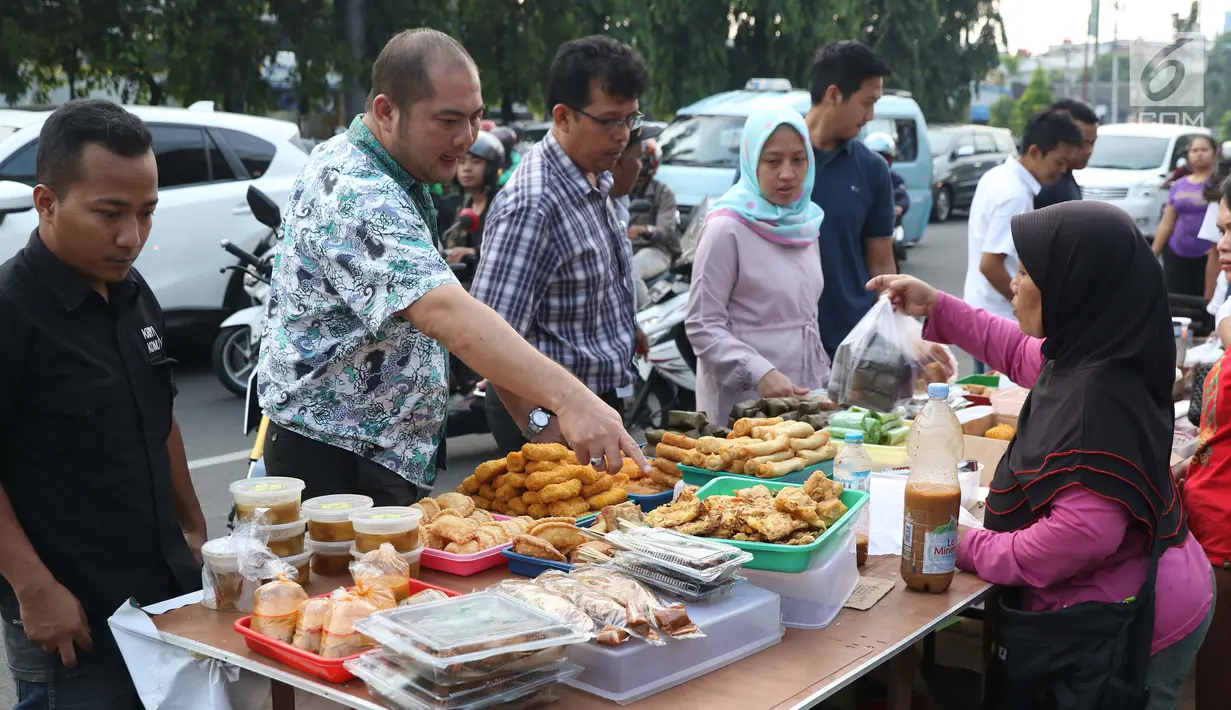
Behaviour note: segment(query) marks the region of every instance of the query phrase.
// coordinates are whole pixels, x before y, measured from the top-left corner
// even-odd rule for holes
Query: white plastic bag
[[[281,572],[295,579],[298,571],[272,553],[267,545],[268,527],[258,522],[240,522],[229,536],[208,541],[202,548],[203,564],[202,568],[203,596],[202,605],[211,610],[252,612],[254,591],[262,585],[262,580],[276,577]]]

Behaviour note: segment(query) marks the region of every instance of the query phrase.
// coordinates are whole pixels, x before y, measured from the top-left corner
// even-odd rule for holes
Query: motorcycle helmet
[[[505,126],[501,126],[496,128],[490,133],[499,140],[503,147],[505,160],[502,160],[502,164],[507,164],[506,160],[510,157],[517,140],[516,134],[512,128]]]
[[[496,181],[502,168],[504,167],[505,151],[501,142],[493,133],[481,130],[477,135],[475,141],[467,152],[486,161],[486,165],[484,173],[484,188],[489,190],[496,185]]]
[[[514,132],[516,142],[521,142],[525,140],[525,129],[523,124],[518,121],[514,121],[509,124],[509,128]]]
[[[655,139],[646,139],[643,143],[643,150],[641,180],[648,181],[654,177],[661,161],[662,152],[660,147]]]
[[[881,132],[869,134],[864,140],[864,144],[874,152],[880,154],[891,164],[897,158],[897,153],[896,140],[888,134]]]

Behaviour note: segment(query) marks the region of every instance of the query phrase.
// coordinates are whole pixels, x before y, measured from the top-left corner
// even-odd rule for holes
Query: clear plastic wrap
[[[357,593],[340,588],[330,594],[330,607],[323,626],[321,636],[320,655],[325,658],[345,658],[366,651],[374,645],[373,641],[358,631],[355,626],[356,622],[365,619],[375,612],[377,608],[370,599]],[[392,596],[387,589],[377,587],[388,594],[390,601]]]
[[[635,578],[610,567],[581,567],[569,575],[578,579],[613,598],[622,601],[629,610],[630,618],[648,615],[660,631],[675,639],[704,638],[705,633],[691,620],[683,603],[667,604],[654,593]]]
[[[631,528],[606,534],[607,542],[649,563],[690,579],[707,584],[717,584],[735,575],[741,566],[752,559],[752,555],[731,545],[714,540],[696,537],[665,528]]]
[[[281,572],[274,581],[261,586],[254,592],[251,625],[253,631],[285,643],[291,643],[294,637],[300,610],[309,597],[299,584],[293,581],[286,572]]]
[[[530,580],[513,578],[502,580],[488,589],[503,592],[563,619],[586,633],[595,633],[599,630],[592,618],[583,610],[563,595],[550,591]]]
[[[712,603],[729,597],[738,582],[743,581],[744,577],[735,575],[717,584],[708,584],[679,576],[661,568],[645,562],[641,558],[631,554],[617,552],[611,561],[614,567],[646,584],[659,590],[693,603]]]
[[[450,598],[445,593],[435,589],[426,589],[398,602],[397,606],[402,607],[440,601]]]
[[[350,572],[356,585],[366,588],[382,585],[391,591],[396,603],[409,597],[409,565],[403,555],[396,550],[392,544],[384,543],[377,549],[366,553],[350,564]]]
[[[828,389],[830,399],[840,404],[856,405],[880,412],[887,412],[898,406],[908,403],[917,390],[917,382],[925,378],[925,368],[934,358],[920,359],[919,326],[912,318],[894,310],[887,296],[882,296],[848,334],[836,351]],[[934,366],[932,374],[940,374]]]
[[[647,612],[637,607],[630,608],[621,600],[615,599],[575,578],[558,571],[550,570],[536,578],[536,583],[567,598],[587,613],[600,628],[612,627],[630,633],[653,645],[664,644]],[[607,637],[601,637],[599,642],[605,642]]]
[[[229,536],[208,541],[202,548],[203,607],[216,610],[249,612],[253,609],[253,594],[263,581],[276,578],[279,573],[286,573],[292,581],[297,575],[296,569],[277,558],[267,545],[268,526],[253,522],[240,522]]]
[[[301,607],[294,634],[292,645],[303,650],[316,654],[320,653],[322,633],[324,625],[332,606],[331,598],[325,597],[318,597],[307,600]]]

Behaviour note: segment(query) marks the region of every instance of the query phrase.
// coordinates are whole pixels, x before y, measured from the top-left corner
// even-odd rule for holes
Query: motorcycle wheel
[[[223,387],[236,396],[242,397],[246,395],[248,380],[257,363],[259,348],[253,348],[250,343],[249,328],[245,326],[237,326],[220,331],[214,342],[212,350],[212,362],[215,373]]]

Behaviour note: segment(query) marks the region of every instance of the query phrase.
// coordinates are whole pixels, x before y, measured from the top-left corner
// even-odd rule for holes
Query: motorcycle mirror
[[[255,186],[249,185],[247,192],[247,202],[255,218],[262,224],[272,229],[277,229],[281,222],[280,207]]]
[[[644,199],[639,199],[631,201],[629,209],[630,214],[634,214],[645,215],[653,212],[653,204],[650,200]]]

